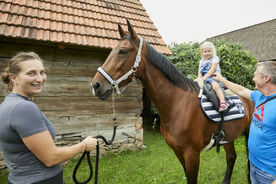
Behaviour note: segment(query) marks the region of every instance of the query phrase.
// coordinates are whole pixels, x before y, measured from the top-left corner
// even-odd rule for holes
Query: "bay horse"
[[[114,89],[120,95],[120,87],[124,86],[131,82],[133,78],[141,80],[147,94],[159,112],[160,118],[160,130],[167,144],[174,152],[176,156],[182,165],[185,172],[188,184],[196,184],[199,168],[200,158],[200,154],[203,149],[210,141],[211,136],[218,128],[218,124],[211,121],[204,115],[200,107],[200,100],[198,99],[199,87],[197,83],[181,74],[171,62],[136,34],[128,20],[127,22],[128,28],[128,32],[123,30],[119,23],[118,28],[121,39],[111,52],[102,66],[98,68],[98,71],[93,78],[91,82],[93,93],[104,101],[110,95]],[[223,182],[225,184],[229,184],[236,158],[236,153],[234,145],[234,140],[240,136],[244,131],[248,131],[250,124],[253,111],[253,105],[250,101],[240,97],[244,105],[246,115],[241,119],[225,122],[224,131],[227,136],[228,144],[223,145],[226,153],[227,167]]]

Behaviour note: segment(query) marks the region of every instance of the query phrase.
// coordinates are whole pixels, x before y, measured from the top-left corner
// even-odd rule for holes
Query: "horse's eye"
[[[126,49],[122,49],[119,51],[119,55],[124,55],[128,53],[128,50]]]

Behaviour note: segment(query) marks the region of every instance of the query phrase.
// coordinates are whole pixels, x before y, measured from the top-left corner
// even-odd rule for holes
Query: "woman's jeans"
[[[271,175],[263,171],[262,171],[259,169],[254,165],[250,162],[250,174],[251,184],[271,184],[275,179],[276,181],[276,177],[275,175]]]

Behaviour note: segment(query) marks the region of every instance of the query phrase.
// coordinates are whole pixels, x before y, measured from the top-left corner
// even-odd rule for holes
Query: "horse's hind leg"
[[[237,157],[235,149],[234,144],[232,141],[231,143],[225,144],[224,147],[226,153],[227,167],[225,175],[223,182],[223,184],[230,184],[231,180],[232,173],[234,166],[236,158]]]

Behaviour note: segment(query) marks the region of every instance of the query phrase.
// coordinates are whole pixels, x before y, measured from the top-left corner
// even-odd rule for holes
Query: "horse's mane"
[[[183,75],[167,58],[158,52],[151,46],[147,43],[146,42],[147,50],[147,57],[148,61],[159,69],[167,78],[170,82],[186,91],[189,89],[192,91],[198,91],[199,89],[199,87],[197,83]]]

